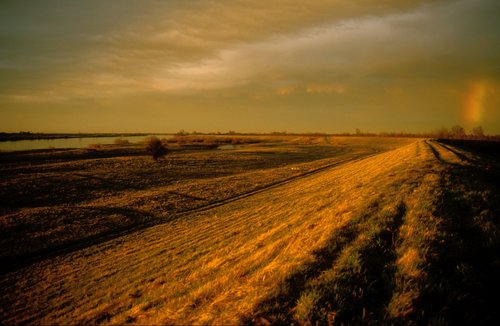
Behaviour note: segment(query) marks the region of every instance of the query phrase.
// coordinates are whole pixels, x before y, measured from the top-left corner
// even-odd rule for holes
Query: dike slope
[[[461,160],[441,146],[424,141],[416,141],[411,144],[382,154],[334,167],[205,211],[195,212],[183,218],[128,235],[88,248],[37,263],[7,274],[0,276],[1,300],[0,320],[7,324],[28,323],[85,323],[191,324],[210,323],[215,324],[330,321],[339,322],[368,320],[376,321],[405,321],[412,318],[430,274],[426,267],[430,246],[439,236],[439,218],[434,213],[442,191],[442,177],[447,167],[439,158],[447,155],[458,164]]]

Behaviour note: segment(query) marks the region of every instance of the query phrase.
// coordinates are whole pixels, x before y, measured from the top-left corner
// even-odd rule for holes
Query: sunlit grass
[[[0,284],[5,290],[1,298],[4,308],[0,316],[6,322],[149,324],[328,323],[425,324],[458,320],[466,302],[469,306],[463,320],[492,320],[494,302],[485,302],[486,295],[498,288],[493,272],[498,261],[494,253],[498,247],[498,222],[493,218],[498,212],[498,197],[494,183],[489,182],[492,161],[481,168],[463,152],[468,159],[435,142],[415,140],[399,148],[368,157],[362,149],[373,146],[379,150],[391,148],[397,143],[380,144],[375,139],[361,143],[353,143],[330,157],[322,157],[319,151],[326,149],[311,147],[309,153],[292,146],[296,152],[285,150],[286,155],[297,155],[297,161],[283,161],[283,165],[249,170],[238,170],[238,155],[249,155],[252,160],[259,158],[260,150],[273,150],[279,153],[291,144],[265,148],[257,144],[253,153],[250,147],[224,154],[224,159],[233,158],[235,173],[228,175],[193,179],[173,185],[159,185],[77,203],[79,207],[126,206],[157,213],[166,219],[161,224],[77,251],[33,264],[1,276]],[[174,191],[190,196],[185,202],[195,203],[240,193],[245,184],[254,189],[291,176],[300,177],[207,210],[192,211],[174,219],[168,219],[169,209],[161,204]],[[178,161],[195,163],[213,156],[206,153],[188,153],[174,157]],[[300,174],[344,159],[355,159],[305,176]],[[299,160],[300,155],[308,155],[313,161]],[[347,141],[333,138],[332,143]],[[464,299],[453,302],[457,295]],[[179,204],[178,209],[190,208]]]
[[[2,165],[3,176],[0,192],[6,203],[0,225],[5,235],[1,241],[0,256],[13,257],[17,255],[26,255],[37,251],[123,231],[129,228],[158,223],[173,219],[176,214],[262,188],[336,162],[372,154],[375,146],[379,150],[385,150],[394,144],[411,141],[403,139],[372,145],[375,141],[367,139],[360,143],[346,138],[344,148],[336,146],[309,146],[297,147],[289,146],[286,138],[268,137],[261,139],[259,144],[230,151],[225,150],[173,152],[157,164],[153,164],[147,156],[128,156],[126,152],[120,157],[96,158],[84,154],[76,160],[61,161],[57,155],[45,157],[40,154],[34,158],[29,155],[22,157],[15,163]],[[101,148],[99,152],[114,154],[110,149]],[[17,154],[6,155],[5,160]]]

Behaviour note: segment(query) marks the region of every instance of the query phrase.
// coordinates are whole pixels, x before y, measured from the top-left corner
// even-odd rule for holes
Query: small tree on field
[[[152,136],[145,139],[146,149],[146,150],[153,158],[156,162],[159,159],[164,157],[167,153],[167,149],[164,145],[161,140],[156,137]]]

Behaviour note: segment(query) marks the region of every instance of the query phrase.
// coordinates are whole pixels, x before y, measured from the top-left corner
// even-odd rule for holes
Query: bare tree
[[[480,139],[484,138],[484,131],[482,127],[483,126],[477,126],[472,129],[472,135],[476,138]]]
[[[448,129],[446,127],[442,127],[433,132],[433,134],[438,138],[448,138],[450,137],[450,133]]]
[[[465,138],[466,134],[464,129],[463,127],[459,125],[454,125],[456,126],[451,127],[451,136],[456,139],[461,139]]]
[[[153,158],[156,162],[159,159],[164,157],[167,153],[167,149],[164,145],[161,140],[156,137],[152,136],[145,139],[146,149],[146,150]]]

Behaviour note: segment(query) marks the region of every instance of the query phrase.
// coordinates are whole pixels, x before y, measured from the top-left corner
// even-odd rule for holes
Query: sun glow
[[[478,123],[482,121],[484,112],[485,101],[487,93],[487,83],[484,81],[478,81],[470,84],[467,92],[465,97],[464,110],[464,117],[465,121],[473,123]]]

